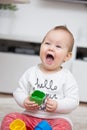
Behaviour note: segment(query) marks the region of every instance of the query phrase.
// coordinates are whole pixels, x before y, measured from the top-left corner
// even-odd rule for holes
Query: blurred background
[[[64,66],[68,67],[75,77],[78,83],[80,90],[80,101],[86,103],[87,101],[87,93],[86,95],[87,89],[86,85],[87,69],[87,1],[84,3],[84,0],[80,1],[79,0],[75,1],[71,0],[60,0],[62,1],[56,0],[11,0],[6,0],[9,2],[4,1],[4,4],[11,4],[10,6],[2,8],[3,1],[1,0],[0,3],[0,93],[12,93],[15,88],[20,77],[26,69],[35,64],[39,62],[40,62],[39,55],[39,50],[41,42],[43,38],[47,31],[57,25],[65,25],[70,29],[74,36],[75,40],[75,45],[73,51],[73,56],[71,60]]]

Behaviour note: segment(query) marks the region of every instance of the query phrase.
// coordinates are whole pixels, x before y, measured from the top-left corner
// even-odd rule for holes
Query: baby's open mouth
[[[49,64],[51,64],[54,60],[54,56],[51,54],[47,54],[46,59]]]

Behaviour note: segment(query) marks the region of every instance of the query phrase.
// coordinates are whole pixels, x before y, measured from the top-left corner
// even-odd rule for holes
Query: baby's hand
[[[34,101],[30,101],[29,97],[27,97],[24,101],[24,107],[28,110],[37,110],[39,108],[38,103],[37,105]]]
[[[53,112],[57,109],[57,102],[55,100],[48,98],[47,97],[46,106],[46,111]]]

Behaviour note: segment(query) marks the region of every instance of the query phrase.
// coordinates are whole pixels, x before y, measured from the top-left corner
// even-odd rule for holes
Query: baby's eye
[[[57,48],[61,48],[61,46],[60,45],[56,45]]]
[[[49,45],[51,44],[47,42],[44,44]]]

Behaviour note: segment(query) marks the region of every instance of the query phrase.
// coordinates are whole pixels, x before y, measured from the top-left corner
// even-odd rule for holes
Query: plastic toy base
[[[26,130],[26,128],[25,124],[22,120],[18,119],[15,120],[11,123],[9,127],[10,129],[11,130]]]
[[[52,128],[48,122],[44,120],[42,121],[36,126],[34,130],[52,130]]]

